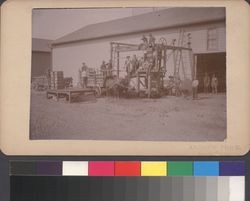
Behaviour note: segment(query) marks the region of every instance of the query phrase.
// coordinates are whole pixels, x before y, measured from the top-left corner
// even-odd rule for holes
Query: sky
[[[154,11],[155,10],[159,10],[160,8],[108,8],[104,9],[37,9],[33,10],[32,17],[32,37],[35,38],[47,39],[54,40],[66,35],[67,34],[77,30],[87,25],[101,22],[108,21],[120,18],[128,17]]]

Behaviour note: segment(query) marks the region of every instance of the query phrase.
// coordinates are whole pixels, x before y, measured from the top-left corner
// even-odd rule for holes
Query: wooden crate
[[[63,71],[53,71],[51,72],[50,73],[50,88],[53,89],[63,89],[65,84],[64,83],[64,76]]]

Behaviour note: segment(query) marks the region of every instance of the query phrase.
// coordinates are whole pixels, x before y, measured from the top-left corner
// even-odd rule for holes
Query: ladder
[[[187,59],[187,51],[180,49],[175,49],[176,53],[174,57],[174,65],[175,67],[174,72],[174,76],[179,76],[180,71],[180,67],[181,69],[185,80],[186,76],[186,73],[185,68],[188,57]],[[180,29],[178,40],[177,47],[183,47],[188,45],[186,44],[190,44],[185,40],[186,38],[185,31],[184,29]],[[189,38],[189,35],[188,36]]]
[[[117,70],[116,74],[119,79],[120,68],[119,70],[119,52],[117,50],[118,45],[113,43],[111,43],[111,57],[112,71],[113,69],[117,69]]]

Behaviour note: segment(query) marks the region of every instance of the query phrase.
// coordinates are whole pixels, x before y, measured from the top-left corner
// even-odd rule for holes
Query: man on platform
[[[136,56],[137,55],[133,55],[131,62],[132,70],[131,69],[131,74],[134,74],[137,70],[139,66],[138,65],[138,60]]]
[[[150,47],[154,47],[155,45],[156,38],[150,33],[149,36],[149,45]]]
[[[142,44],[140,45],[140,49],[146,49],[148,46],[148,39],[144,36],[146,35],[143,35],[141,41],[142,39]]]
[[[100,67],[100,69],[103,75],[103,77],[106,77],[107,75],[107,73],[105,61],[103,61]]]
[[[125,68],[128,76],[129,74],[130,76],[131,68],[131,63],[130,56],[127,56],[125,62]]]
[[[87,77],[87,67],[85,63],[83,62],[81,70],[81,76],[82,80],[81,78],[82,82],[81,80],[81,85],[83,88],[87,88],[87,80],[88,82]]]

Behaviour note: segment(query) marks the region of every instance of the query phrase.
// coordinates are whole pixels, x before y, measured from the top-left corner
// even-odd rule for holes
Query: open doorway
[[[202,92],[203,92],[204,85],[203,80],[205,73],[207,72],[211,80],[213,74],[215,74],[218,79],[218,84],[219,82],[218,88],[218,92],[226,92],[226,53],[224,52],[222,53],[211,53],[201,54],[197,54],[197,77],[199,81],[199,91]],[[211,92],[211,87],[210,90]]]

